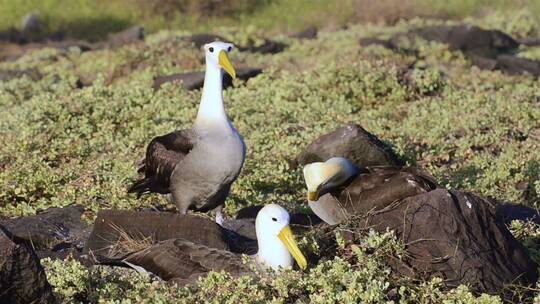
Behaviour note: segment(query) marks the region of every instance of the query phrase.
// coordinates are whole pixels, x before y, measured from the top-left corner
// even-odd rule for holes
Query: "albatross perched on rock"
[[[233,48],[233,44],[216,41],[205,45],[206,63],[206,71],[201,101],[196,119],[191,129],[179,130],[153,139],[147,147],[146,157],[138,171],[145,174],[144,178],[134,183],[128,191],[135,192],[140,195],[151,192],[170,195],[171,200],[176,204],[181,214],[186,214],[189,209],[204,212],[217,208],[216,220],[220,222],[221,214],[221,209],[230,190],[231,185],[237,178],[242,168],[245,157],[245,145],[241,136],[230,122],[224,109],[222,91],[223,70],[235,78],[236,73],[227,55]]]
[[[384,208],[394,202],[412,196],[431,191],[439,187],[434,178],[427,173],[413,167],[387,166],[379,166],[360,168],[347,159],[340,157],[333,157],[324,162],[316,162],[305,165],[303,172],[308,191],[308,204],[314,213],[327,223],[332,225],[341,223],[351,216],[357,215]]]
[[[113,211],[102,212],[98,215],[93,231],[86,245],[85,252],[97,258],[99,262],[111,264],[126,264],[137,269],[153,273],[165,280],[173,280],[185,283],[190,283],[210,271],[227,271],[234,275],[240,275],[252,273],[250,267],[244,263],[241,255],[230,251],[231,234],[222,234],[224,229],[205,217],[190,215],[178,215],[156,212]],[[306,259],[298,247],[289,225],[291,216],[282,206],[270,204],[261,209],[256,218],[255,229],[257,238],[258,250],[256,254],[250,256],[258,269],[271,269],[292,268],[295,259],[301,270],[307,267]],[[128,235],[134,240],[126,243],[150,242],[152,243],[133,251],[129,246],[127,252],[117,250],[122,243],[121,235]]]

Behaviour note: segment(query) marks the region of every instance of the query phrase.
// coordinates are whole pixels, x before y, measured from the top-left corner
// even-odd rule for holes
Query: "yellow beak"
[[[308,191],[308,200],[311,201],[317,201],[319,197],[319,195],[318,191]]]
[[[219,63],[219,64],[233,79],[236,78],[236,72],[229,59],[226,52],[223,50],[221,50],[218,57]]]
[[[303,270],[307,268],[307,263],[306,259],[298,247],[289,225],[287,225],[279,232],[278,237],[284,244],[293,257],[296,261],[300,268]]]

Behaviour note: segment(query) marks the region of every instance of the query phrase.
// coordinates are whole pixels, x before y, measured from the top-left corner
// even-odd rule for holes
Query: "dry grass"
[[[137,236],[131,234],[120,227],[116,225],[110,224],[112,229],[118,232],[118,239],[112,247],[110,248],[109,253],[110,256],[122,256],[129,253],[139,252],[140,251],[150,247],[151,246],[156,243],[154,236],[145,236],[141,233]]]

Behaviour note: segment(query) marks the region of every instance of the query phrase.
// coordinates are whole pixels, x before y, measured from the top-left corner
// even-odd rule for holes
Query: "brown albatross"
[[[237,178],[242,168],[245,157],[245,145],[243,139],[228,119],[223,103],[222,88],[223,69],[234,78],[236,73],[228,58],[228,54],[233,48],[233,44],[216,41],[205,45],[204,49],[206,54],[206,69],[205,78],[201,101],[196,119],[191,129],[179,130],[153,139],[148,146],[146,152],[146,157],[138,171],[145,174],[144,178],[134,183],[127,192],[137,192],[139,197],[143,194],[153,192],[167,195],[177,206],[181,214],[185,214],[189,209],[204,212],[217,208],[216,221],[221,219],[221,209],[230,190],[231,185]]]
[[[234,275],[251,274],[251,269],[243,260],[241,255],[231,251],[231,243],[238,243],[243,240],[231,240],[232,236],[224,232],[223,228],[204,217],[192,215],[184,215],[156,212],[112,211],[100,212],[84,251],[101,263],[116,265],[128,265],[138,270],[153,273],[165,280],[174,280],[184,283],[192,282],[209,271],[227,271]],[[283,207],[274,204],[270,204],[262,208],[256,217],[255,228],[257,239],[258,252],[250,257],[257,268],[278,270],[292,267],[295,259],[301,269],[306,269],[307,261],[299,249],[289,226],[291,216]]]
[[[341,223],[351,216],[361,214],[383,208],[396,201],[412,196],[434,190],[439,187],[434,178],[427,173],[413,167],[376,166],[372,167],[359,168],[346,158],[338,157],[333,157],[324,162],[318,162],[307,164],[303,170],[304,178],[308,191],[308,204],[314,213],[327,223],[332,225]]]

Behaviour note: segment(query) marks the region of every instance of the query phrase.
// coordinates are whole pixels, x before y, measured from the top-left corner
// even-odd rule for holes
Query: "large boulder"
[[[71,206],[60,208],[52,208],[44,211],[36,215],[0,221],[0,224],[7,228],[18,242],[24,243],[36,250],[37,254],[40,258],[49,257],[60,258],[64,258],[69,255],[78,258],[84,246],[85,241],[90,232],[89,226],[81,220],[81,216],[84,211],[84,206],[72,205]]]
[[[0,226],[0,303],[52,303],[54,300],[51,287],[46,278],[45,273],[40,263],[38,258],[32,249],[23,242],[17,242],[5,227]]]
[[[389,259],[390,265],[397,274],[424,279],[435,277],[442,277],[448,286],[452,287],[462,284],[470,286],[473,291],[497,294],[505,291],[505,287],[512,284],[534,285],[538,279],[537,266],[531,259],[526,250],[513,236],[499,217],[495,215],[495,204],[485,199],[469,193],[439,189],[405,199],[387,207],[383,210],[366,215],[366,219],[352,223],[356,228],[363,229],[371,228],[384,233],[388,228],[395,231],[396,235],[405,244],[406,254],[400,259]]]
[[[318,32],[317,27],[313,26],[310,26],[298,32],[294,33],[291,35],[290,36],[291,38],[302,39],[308,39],[306,40],[316,39],[318,34]]]
[[[119,47],[123,45],[135,43],[140,42],[144,40],[144,28],[140,26],[134,26],[119,32],[108,34],[107,44],[111,47]]]
[[[319,161],[325,161],[330,158],[339,156],[347,158],[351,160],[357,165],[361,167],[383,165],[387,165],[391,166],[398,165],[403,165],[403,163],[390,147],[386,145],[375,136],[356,124],[348,124],[345,126],[337,129],[327,134],[321,136],[308,145],[304,151],[296,157],[295,161],[292,162],[293,167]]]
[[[448,44],[451,50],[460,50],[468,54],[472,54],[485,57],[493,58],[500,54],[516,51],[519,46],[518,42],[508,35],[498,30],[486,30],[476,26],[466,25],[457,25],[453,26],[436,26],[421,28],[414,31],[426,40],[432,40]]]
[[[525,221],[526,222],[530,221],[540,226],[540,214],[539,210],[527,206],[516,204],[505,203],[498,205],[496,211],[496,215],[498,219],[507,225],[511,224],[513,220]]]

